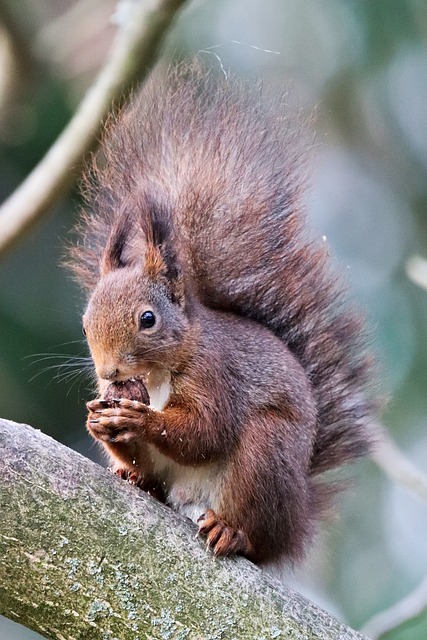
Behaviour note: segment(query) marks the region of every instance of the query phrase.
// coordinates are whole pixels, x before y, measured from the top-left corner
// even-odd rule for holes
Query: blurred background
[[[325,237],[349,286],[351,296],[366,309],[374,347],[380,359],[379,387],[389,399],[383,420],[405,454],[425,472],[427,468],[427,325],[427,292],[408,278],[407,261],[416,254],[427,257],[427,2],[417,0],[193,0],[170,32],[163,54],[166,59],[198,52],[243,76],[291,88],[293,98],[309,112],[316,110],[316,144],[306,205],[316,235]],[[85,401],[93,396],[90,379],[60,365],[72,356],[87,356],[80,323],[83,298],[59,263],[79,206],[78,190],[70,193],[0,262],[0,416],[31,424],[97,461],[99,453],[84,431]],[[110,19],[117,5],[111,0],[0,0],[0,193],[2,200],[15,189],[48,148],[69,119],[106,56],[116,28]],[[292,578],[293,584],[320,605],[355,628],[415,588],[427,571],[427,508],[403,488],[391,483],[372,462],[359,466],[353,489],[344,497],[339,519],[326,528],[304,568]],[[427,637],[426,614],[387,636],[391,640],[421,640]],[[35,640],[38,635],[0,617],[0,640]],[[16,33],[13,47],[6,32]]]

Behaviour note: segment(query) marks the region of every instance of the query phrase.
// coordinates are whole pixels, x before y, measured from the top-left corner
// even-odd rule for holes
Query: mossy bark
[[[194,525],[94,463],[28,426],[0,419],[0,613],[50,638],[62,640],[124,640],[161,639],[180,640],[275,639],[361,639],[361,635],[349,629],[298,595],[277,584],[243,558],[213,561],[200,538],[196,539]]]

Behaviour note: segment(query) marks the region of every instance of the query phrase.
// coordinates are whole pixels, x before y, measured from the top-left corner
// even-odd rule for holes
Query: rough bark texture
[[[51,638],[62,640],[116,640],[169,639],[177,640],[278,639],[362,639],[361,635],[349,629],[298,595],[275,583],[244,559],[212,560],[205,550],[203,541],[195,538],[195,526],[94,463],[28,426],[0,419],[0,613]]]

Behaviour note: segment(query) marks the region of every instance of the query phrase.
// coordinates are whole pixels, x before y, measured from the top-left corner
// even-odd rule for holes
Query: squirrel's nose
[[[106,369],[106,368],[98,371],[98,376],[102,379],[112,381],[116,379],[119,373],[118,369],[117,368],[111,369],[113,368]]]

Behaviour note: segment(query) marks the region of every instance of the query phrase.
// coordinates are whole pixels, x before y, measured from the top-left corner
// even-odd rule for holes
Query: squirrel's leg
[[[200,517],[200,532],[207,535],[208,546],[212,548],[215,555],[242,554],[257,563],[273,561],[285,555],[289,561],[303,557],[306,544],[313,535],[313,514],[311,510],[311,496],[309,480],[310,439],[305,437],[309,425],[292,421],[288,417],[272,412],[265,412],[244,425],[238,445],[230,457],[217,512],[207,511]]]
[[[140,402],[121,398],[115,408],[106,408],[97,399],[87,403],[89,414],[87,425],[92,436],[102,442],[107,447],[129,449],[136,444],[147,443],[153,444],[162,453],[182,465],[202,465],[224,457],[224,453],[232,449],[233,431],[228,424],[214,432],[212,428],[212,419],[209,413],[203,413],[203,409],[190,402],[182,403],[176,397],[163,411],[157,411]]]
[[[254,551],[249,557],[258,563],[272,561],[284,555],[289,560],[295,560],[303,557],[306,544],[313,535],[314,514],[312,513],[309,468],[311,445],[309,439],[304,436],[308,430],[308,425],[290,421],[282,416],[268,412],[245,425],[240,441],[230,460],[229,469],[223,484],[224,488],[218,513],[235,531],[244,531]]]
[[[135,433],[135,437],[130,439],[128,433],[124,441],[119,437],[117,431],[100,424],[99,420],[101,407],[105,407],[105,402],[96,400],[89,403],[91,407],[87,422],[87,429],[95,439],[102,443],[112,463],[111,471],[116,475],[129,483],[137,486],[161,502],[165,502],[165,496],[160,482],[153,477],[151,460],[147,448],[146,443],[139,432]]]

